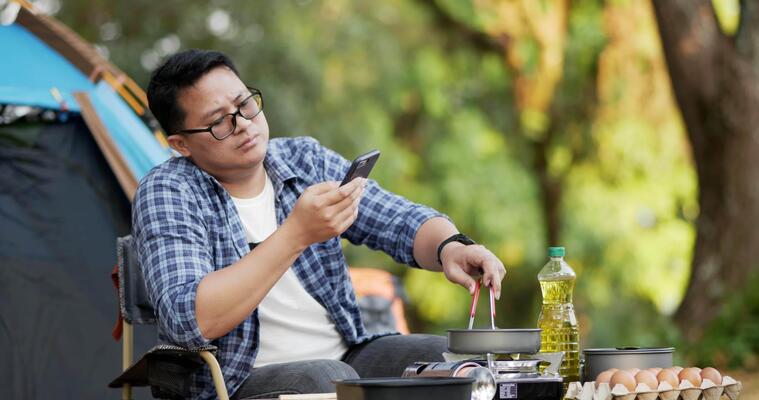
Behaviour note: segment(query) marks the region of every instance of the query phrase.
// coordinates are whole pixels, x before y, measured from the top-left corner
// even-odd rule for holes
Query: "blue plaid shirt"
[[[157,312],[161,340],[189,347],[197,347],[211,344],[218,347],[217,357],[222,369],[229,392],[234,393],[249,375],[258,350],[259,325],[256,311],[225,336],[214,340],[205,339],[199,330],[194,310],[197,287],[206,274],[232,264],[249,252],[243,226],[230,196],[217,180],[185,158],[178,156],[154,168],[140,183],[133,206],[133,234],[150,298]],[[428,219],[442,214],[382,189],[376,182],[369,180],[359,207],[358,219],[342,236],[354,244],[385,252],[398,262],[418,267],[413,257],[413,243],[417,230]],[[281,225],[292,210],[300,194],[309,186],[329,180],[340,181],[348,170],[350,162],[309,137],[271,139],[263,165],[274,185],[277,222]],[[335,237],[326,242],[313,244],[302,253],[292,267],[306,291],[325,307],[348,346],[370,339],[362,322],[339,239]],[[193,376],[192,397],[206,399],[215,397],[211,374],[206,366]]]

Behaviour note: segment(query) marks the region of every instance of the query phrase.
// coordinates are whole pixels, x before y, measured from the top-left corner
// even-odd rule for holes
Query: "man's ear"
[[[175,151],[179,152],[182,156],[187,157],[191,157],[191,152],[188,146],[187,139],[184,135],[177,134],[171,135],[166,138],[169,144]]]

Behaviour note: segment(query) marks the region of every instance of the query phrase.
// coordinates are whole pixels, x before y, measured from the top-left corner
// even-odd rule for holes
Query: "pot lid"
[[[617,348],[602,348],[584,349],[583,353],[587,354],[608,355],[631,354],[650,354],[669,353],[673,353],[675,349],[674,347],[652,347],[648,348],[644,347],[619,347]]]

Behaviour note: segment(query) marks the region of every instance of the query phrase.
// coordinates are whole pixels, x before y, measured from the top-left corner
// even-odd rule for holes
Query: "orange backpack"
[[[404,308],[405,293],[397,277],[386,271],[374,268],[360,268],[350,267],[349,271],[365,327],[371,333],[382,333],[390,331],[396,331],[406,335],[410,333],[406,322]]]

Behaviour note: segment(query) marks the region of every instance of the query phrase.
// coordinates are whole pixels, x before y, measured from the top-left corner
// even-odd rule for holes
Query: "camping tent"
[[[14,1],[1,10],[3,20],[11,23],[0,26],[0,42],[4,51],[0,69],[0,350],[0,399],[88,399],[119,398],[121,392],[105,387],[121,370],[121,346],[110,337],[117,310],[116,296],[109,277],[116,260],[116,237],[130,232],[130,201],[139,179],[152,167],[171,156],[162,136],[146,113],[144,93],[128,77],[98,54],[93,47],[53,18],[36,14],[27,3]],[[135,353],[148,349],[156,340],[155,329],[137,327],[135,334]],[[150,398],[145,389],[135,391],[135,398]]]

